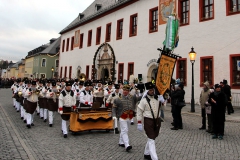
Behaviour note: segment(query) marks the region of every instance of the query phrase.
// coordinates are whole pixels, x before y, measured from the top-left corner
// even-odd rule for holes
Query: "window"
[[[46,79],[46,74],[44,73],[40,73],[40,78],[44,79],[45,77]]]
[[[96,45],[100,44],[101,38],[101,27],[98,27],[96,33]]]
[[[200,21],[204,21],[206,20],[213,19],[214,17],[214,0],[199,0],[199,4],[200,10],[199,15],[200,13]]]
[[[64,52],[65,46],[65,40],[63,40],[62,45],[62,52]]]
[[[42,65],[40,66],[45,67],[46,67],[46,59],[42,59]]]
[[[240,0],[226,0],[226,9],[227,15],[239,14],[240,12]]]
[[[111,23],[108,23],[106,26],[106,37],[105,41],[108,42],[110,42],[111,38]]]
[[[65,66],[64,78],[66,78],[67,74],[67,66]]]
[[[232,89],[240,89],[240,54],[233,54],[235,55],[230,55],[230,82],[229,86],[230,85]]]
[[[176,71],[176,76],[177,80],[179,78],[181,83],[183,83],[186,87],[187,83],[187,62],[186,64],[187,59],[185,58],[181,58],[177,60]]]
[[[72,36],[71,41],[71,50],[73,50],[74,46],[74,36]]]
[[[213,72],[214,68],[213,70],[213,57],[211,56],[207,56],[209,57],[200,57],[200,86],[202,86],[204,82],[208,81],[210,85],[213,85],[213,74],[214,76]]]
[[[130,23],[129,36],[131,37],[132,36],[136,36],[137,34],[137,14],[133,14],[135,15],[131,15],[130,18]]]
[[[149,10],[149,33],[156,32],[158,31],[158,7],[156,7]]]
[[[96,73],[95,69],[95,65],[92,65],[92,75],[91,79],[95,79],[95,71]]]
[[[86,68],[86,79],[89,79],[89,65],[87,65]]]
[[[129,80],[129,76],[134,74],[134,62],[129,62],[128,65],[128,78]]]
[[[91,46],[92,36],[92,30],[89,30],[88,33],[88,44],[87,45],[88,47]]]
[[[122,80],[123,82],[124,79],[124,75],[123,77],[124,73],[124,63],[119,63],[118,66],[118,80]]]
[[[178,13],[180,17],[180,25],[185,25],[189,24],[189,11],[190,7],[189,9],[190,4],[188,3],[190,3],[189,0],[179,0],[179,10],[178,8],[179,13]]]
[[[117,39],[122,39],[123,29],[123,19],[121,19],[117,21],[117,35],[116,39],[119,40]]]
[[[59,60],[55,60],[55,66],[56,68],[59,67]]]
[[[60,78],[62,78],[62,70],[63,68],[61,66],[60,71]]]
[[[69,38],[67,38],[67,42],[66,51],[70,50],[69,49]]]
[[[83,47],[83,43],[84,33],[80,34],[80,44],[79,48],[82,48]]]
[[[69,79],[71,79],[72,71],[72,66],[70,66],[69,69]]]

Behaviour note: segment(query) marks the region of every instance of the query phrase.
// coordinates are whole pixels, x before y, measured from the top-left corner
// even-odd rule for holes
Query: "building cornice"
[[[59,34],[63,34],[76,28],[84,25],[98,19],[103,17],[114,12],[119,10],[136,2],[140,0],[122,0],[117,3],[115,3],[115,4],[108,7],[102,9],[98,11],[98,12],[91,15],[67,27],[61,31],[60,32]]]

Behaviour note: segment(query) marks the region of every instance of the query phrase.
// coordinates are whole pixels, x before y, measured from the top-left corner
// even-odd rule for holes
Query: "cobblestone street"
[[[49,127],[47,121],[46,123],[35,114],[34,121],[35,126],[30,129],[27,129],[26,124],[21,120],[20,115],[13,107],[10,89],[1,89],[0,92],[0,144],[0,159],[38,159],[55,160],[68,159],[95,160],[118,159],[127,160],[134,159],[139,160],[143,159],[143,152],[147,139],[144,134],[138,131],[136,125],[130,125],[129,138],[130,136],[130,144],[134,147],[129,153],[123,148],[118,146],[119,135],[112,132],[109,133],[102,131],[81,132],[76,135],[68,134],[68,138],[63,138],[61,130],[61,116],[56,112],[53,127]],[[240,111],[239,107],[235,109],[234,116],[238,115],[238,119],[232,120],[228,120],[225,124],[225,135],[223,140],[212,139],[210,134],[204,131],[198,129],[201,125],[200,110],[196,110],[196,114],[187,113],[188,106],[186,106],[183,112],[183,130],[178,130],[176,131],[170,130],[172,121],[170,109],[168,105],[165,114],[165,121],[162,125],[159,137],[156,140],[156,146],[159,159],[174,160],[198,160],[202,159],[207,160],[218,159],[235,160],[240,159],[240,123],[239,119]]]

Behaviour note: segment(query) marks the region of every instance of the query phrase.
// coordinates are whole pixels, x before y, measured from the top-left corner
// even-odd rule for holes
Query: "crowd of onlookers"
[[[10,88],[14,82],[15,79],[14,78],[8,79],[10,78],[1,78],[0,76],[0,88]]]
[[[232,98],[231,93],[231,88],[228,84],[227,80],[224,80],[218,84],[213,85],[215,86],[210,87],[209,82],[205,82],[203,85],[203,88],[200,94],[199,102],[201,107],[202,125],[199,129],[201,130],[205,130],[209,133],[213,135],[212,138],[215,139],[219,138],[218,139],[222,140],[224,135],[225,116],[226,112],[229,115],[234,113],[234,110],[231,102]],[[182,107],[184,107],[184,97],[185,93],[184,89],[184,85],[180,83],[174,86],[172,86],[171,91],[170,98],[171,96],[171,102],[173,122],[172,121],[173,128],[170,129],[174,130],[183,129],[182,119],[181,114]],[[207,126],[206,124],[207,121]]]

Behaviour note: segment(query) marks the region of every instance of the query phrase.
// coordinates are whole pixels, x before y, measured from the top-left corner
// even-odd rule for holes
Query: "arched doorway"
[[[147,78],[147,82],[150,82],[152,80],[152,76],[156,81],[156,78],[158,66],[157,64],[154,64],[150,66],[148,70]]]
[[[108,68],[102,68],[101,74],[101,78],[99,79],[104,79],[102,80],[107,81],[110,77],[109,76],[109,72]]]
[[[113,50],[111,46],[107,43],[104,43],[100,45],[96,52],[94,56],[93,62],[93,66],[92,79],[101,79],[107,81],[111,80],[114,81],[116,80],[115,73],[115,55]]]

